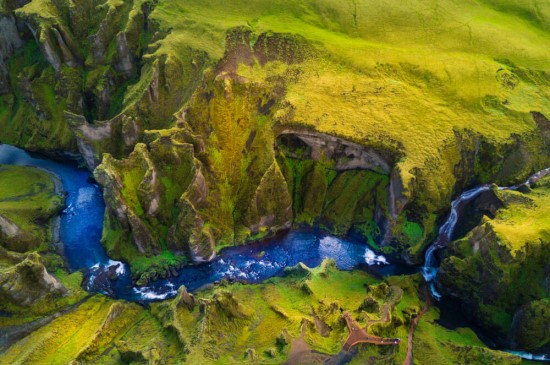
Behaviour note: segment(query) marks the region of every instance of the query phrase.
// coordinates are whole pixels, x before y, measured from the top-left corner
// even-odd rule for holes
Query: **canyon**
[[[3,0],[0,7],[0,144],[0,257],[0,327],[11,333],[1,348],[0,362],[21,363],[43,359],[82,363],[201,363],[222,362],[283,363],[295,341],[305,341],[308,354],[322,353],[326,360],[405,362],[406,351],[400,347],[362,346],[349,357],[340,351],[348,331],[341,313],[349,312],[362,326],[383,314],[380,310],[398,286],[405,294],[391,303],[391,319],[368,328],[372,336],[407,339],[410,323],[423,313],[413,337],[413,358],[421,362],[521,363],[520,357],[543,360],[549,345],[549,261],[545,212],[550,161],[550,74],[542,60],[549,59],[548,10],[510,1],[456,4],[447,0],[432,9],[415,1],[411,8],[368,0],[344,5],[328,0],[318,2],[257,1],[229,6],[221,1],[96,1]],[[424,308],[426,284],[434,297],[455,298],[465,318],[459,329],[446,328],[440,307]],[[75,339],[72,347],[56,347],[64,338],[55,331],[66,326]],[[31,185],[9,182],[19,176],[33,176]],[[374,19],[382,19],[386,32],[375,26]],[[73,324],[84,320],[85,333]],[[398,19],[411,18],[410,27]]]

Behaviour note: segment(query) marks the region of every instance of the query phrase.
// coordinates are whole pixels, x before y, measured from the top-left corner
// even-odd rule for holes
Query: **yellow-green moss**
[[[0,214],[18,227],[18,232],[15,237],[8,237],[0,243],[8,249],[20,252],[24,252],[40,248],[46,250],[53,240],[51,221],[56,214],[62,209],[64,200],[56,184],[61,185],[60,181],[54,182],[53,176],[46,172],[35,168],[0,165]]]

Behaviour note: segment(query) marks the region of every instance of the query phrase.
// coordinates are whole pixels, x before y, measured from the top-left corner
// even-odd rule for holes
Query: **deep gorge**
[[[547,5],[508,1],[462,2],[444,1],[388,5],[376,0],[307,2],[302,0],[237,2],[181,0],[0,0],[0,331],[0,363],[98,363],[111,364],[242,363],[440,363],[521,364],[521,358],[502,349],[529,356],[548,354],[550,313],[549,198],[550,124]],[[354,324],[378,341],[342,348]],[[444,302],[431,302],[441,294]]]

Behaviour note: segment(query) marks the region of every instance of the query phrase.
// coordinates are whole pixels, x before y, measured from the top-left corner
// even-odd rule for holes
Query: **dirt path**
[[[356,323],[348,312],[345,312],[344,315],[350,333],[346,341],[343,346],[343,350],[350,351],[352,347],[360,343],[369,343],[379,345],[396,345],[400,343],[400,339],[396,338],[384,338],[376,336],[370,335]]]
[[[408,345],[407,354],[403,365],[412,365],[412,361],[413,359],[412,355],[413,341],[413,337],[414,331],[420,319],[426,312],[430,307],[432,305],[433,299],[426,285],[424,288],[425,292],[426,299],[424,308],[420,312],[413,320],[411,324],[408,336]]]
[[[304,338],[305,333],[306,323],[302,321],[301,336],[293,340],[292,339],[290,353],[288,359],[283,365],[306,365],[323,364],[331,358],[329,355],[323,354],[313,350],[311,348],[307,343]],[[285,337],[290,337],[285,330]]]

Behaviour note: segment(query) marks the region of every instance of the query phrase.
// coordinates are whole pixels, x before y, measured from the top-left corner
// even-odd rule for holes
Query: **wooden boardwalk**
[[[344,315],[350,333],[346,341],[343,346],[344,351],[349,351],[356,345],[360,343],[369,343],[379,345],[397,345],[402,341],[397,338],[384,338],[367,334],[367,332],[356,323],[348,312],[345,312]]]

